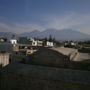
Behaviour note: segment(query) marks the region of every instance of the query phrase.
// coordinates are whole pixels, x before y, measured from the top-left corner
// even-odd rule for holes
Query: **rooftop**
[[[18,74],[23,75],[28,77],[37,78],[45,79],[54,80],[58,80],[66,82],[77,83],[86,84],[90,84],[90,71],[82,71],[78,70],[64,69],[52,67],[39,66],[35,65],[31,65],[19,63],[12,63],[3,68],[3,71],[5,71],[9,73]]]

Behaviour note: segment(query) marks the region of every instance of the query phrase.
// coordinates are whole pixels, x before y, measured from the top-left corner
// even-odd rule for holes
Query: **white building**
[[[32,41],[32,46],[37,46],[37,41],[32,40],[34,41]]]
[[[73,42],[72,43],[71,41],[71,45],[74,46],[77,44]]]
[[[52,42],[47,41],[46,44],[46,46],[51,47],[55,46],[54,45],[54,43]]]
[[[43,45],[43,41],[35,40],[37,41],[33,40],[32,42],[32,46],[42,46]]]
[[[2,38],[1,37],[0,42],[4,42],[4,39]]]
[[[11,39],[10,42],[12,44],[17,44],[17,40],[15,39]]]

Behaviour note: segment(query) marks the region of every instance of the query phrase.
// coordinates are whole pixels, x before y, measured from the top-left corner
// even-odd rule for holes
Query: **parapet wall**
[[[82,71],[76,70],[64,69],[49,67],[37,66],[33,65],[29,65],[17,63],[15,64],[13,64],[9,65],[3,69],[1,75],[2,73],[1,78],[2,76],[1,81],[1,87],[2,89],[0,90],[90,90],[90,71]]]
[[[70,57],[70,61],[71,59],[73,62],[73,60],[78,53],[78,50],[76,50],[72,51],[69,55]]]

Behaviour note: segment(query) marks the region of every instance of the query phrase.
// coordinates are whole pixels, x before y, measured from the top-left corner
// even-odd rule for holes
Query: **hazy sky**
[[[53,28],[58,30],[65,29],[72,29],[80,31],[85,33],[90,34],[90,0],[0,0],[0,33],[1,31],[8,32],[12,32],[19,33],[32,31],[38,29],[36,30],[44,31],[42,30]]]

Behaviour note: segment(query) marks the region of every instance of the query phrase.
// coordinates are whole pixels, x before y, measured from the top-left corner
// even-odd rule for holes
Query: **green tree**
[[[52,35],[49,36],[49,41],[52,42],[53,40]]]

